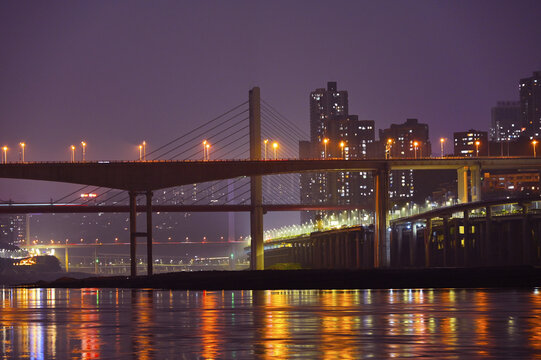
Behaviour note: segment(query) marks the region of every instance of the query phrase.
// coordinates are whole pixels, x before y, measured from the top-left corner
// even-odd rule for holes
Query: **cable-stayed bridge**
[[[82,205],[96,204],[104,209],[112,203],[119,206],[126,206],[130,214],[130,232],[132,275],[136,275],[135,250],[137,237],[147,237],[148,274],[152,274],[152,208],[170,202],[179,206],[225,206],[245,206],[250,213],[251,232],[251,269],[263,270],[263,213],[273,204],[278,205],[288,201],[299,202],[299,172],[345,171],[351,170],[372,172],[374,181],[375,199],[373,262],[375,267],[380,267],[389,221],[389,174],[390,170],[419,169],[433,170],[452,169],[457,170],[459,198],[464,202],[480,200],[481,169],[541,169],[541,162],[536,158],[435,158],[411,159],[299,159],[296,150],[303,133],[290,123],[271,106],[260,99],[259,88],[250,90],[249,100],[146,154],[139,161],[114,161],[51,163],[11,163],[0,165],[0,177],[64,182],[86,185],[51,203],[75,204],[81,192],[94,193],[100,189],[100,193]],[[146,213],[147,232],[136,232],[136,215],[139,210]],[[263,175],[272,175],[267,191],[263,191]],[[138,208],[137,195],[146,195],[146,204]],[[158,201],[153,201],[154,192],[160,191]],[[278,143],[277,138],[286,140]],[[323,206],[314,206],[321,210]]]

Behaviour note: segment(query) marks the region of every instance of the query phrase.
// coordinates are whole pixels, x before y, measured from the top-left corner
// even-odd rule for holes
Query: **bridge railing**
[[[373,213],[363,210],[351,210],[347,211],[342,211],[338,213],[332,213],[322,216],[320,220],[307,222],[300,225],[293,225],[275,228],[264,231],[264,241],[267,242],[283,239],[289,239],[295,237],[307,236],[314,232],[327,231],[340,228],[360,226],[368,226],[374,223],[374,218]],[[251,236],[245,237],[246,241],[251,241]]]

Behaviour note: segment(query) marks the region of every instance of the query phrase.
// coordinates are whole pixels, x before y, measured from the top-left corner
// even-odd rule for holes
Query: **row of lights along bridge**
[[[210,152],[211,144],[205,139],[202,144],[203,146],[203,160],[206,161],[210,160]],[[144,140],[138,147],[140,161],[146,161],[146,148],[147,144]],[[388,139],[386,145],[385,152],[385,156],[388,160],[391,156],[391,149],[394,142],[393,139]],[[26,142],[20,142],[20,161],[25,162],[25,154]],[[8,146],[2,146],[2,163],[7,163],[7,153],[9,149]],[[81,142],[82,156],[82,162],[86,161],[86,149],[87,143],[84,141]],[[420,141],[413,141],[414,153],[414,158],[417,159],[417,154],[420,149]],[[277,160],[277,152],[279,145],[275,140],[271,145],[273,150],[274,159]],[[322,142],[324,147],[324,158],[327,159],[327,146],[330,141],[328,138],[324,138]],[[268,156],[267,147],[270,140],[266,139],[263,141],[264,145],[264,159],[267,160]],[[71,157],[71,162],[75,162],[75,155],[76,149],[75,145],[70,145]],[[344,150],[346,143],[342,140],[339,144],[341,151],[341,157],[345,160]],[[441,157],[444,157],[444,148],[445,138],[440,138],[440,143]],[[536,145],[540,142],[534,139],[531,142],[533,150],[533,157],[536,157]],[[479,148],[482,143],[478,140],[474,142],[476,149],[476,156],[479,157]],[[422,157],[422,152],[420,152],[418,157]]]

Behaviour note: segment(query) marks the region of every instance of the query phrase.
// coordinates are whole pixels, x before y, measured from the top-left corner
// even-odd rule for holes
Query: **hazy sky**
[[[429,124],[432,138],[452,137],[452,131],[463,131],[473,127],[487,131],[490,125],[490,108],[499,100],[518,100],[518,80],[541,68],[541,1],[467,1],[43,1],[0,1],[0,144],[15,148],[20,141],[28,143],[27,160],[69,160],[69,144],[88,141],[88,159],[132,159],[137,157],[136,145],[144,139],[152,146],[164,143],[247,99],[248,89],[260,85],[262,97],[299,126],[308,132],[309,92],[337,80],[339,89],[349,90],[349,111],[363,119],[374,119],[379,129],[413,116]],[[0,200],[15,196],[11,181],[2,181]],[[16,158],[14,150],[9,157]]]

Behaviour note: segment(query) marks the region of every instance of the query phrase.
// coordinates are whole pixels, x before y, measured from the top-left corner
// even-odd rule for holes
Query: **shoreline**
[[[411,288],[520,288],[541,286],[541,268],[532,266],[511,266],[503,267],[408,269],[327,270],[274,270],[252,271],[208,271],[167,273],[131,278],[127,276],[72,278],[67,274],[53,281],[40,281],[30,284],[17,286],[53,288],[131,288],[193,290],[263,290],[296,289],[302,290],[313,289],[388,289]]]

